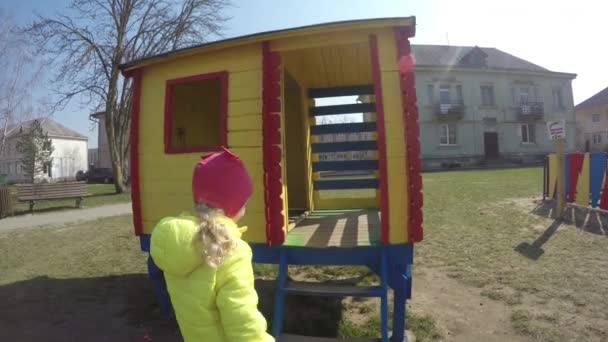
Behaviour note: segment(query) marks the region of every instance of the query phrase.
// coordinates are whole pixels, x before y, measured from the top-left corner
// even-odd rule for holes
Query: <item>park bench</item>
[[[31,212],[33,212],[34,206],[37,201],[67,199],[75,199],[76,203],[76,207],[80,207],[83,198],[89,196],[87,184],[84,182],[64,182],[60,183],[25,184],[17,184],[17,197],[20,202],[29,202],[29,208]]]

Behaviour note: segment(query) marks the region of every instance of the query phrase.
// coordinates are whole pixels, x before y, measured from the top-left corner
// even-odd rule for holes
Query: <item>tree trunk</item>
[[[125,184],[123,170],[119,163],[113,162],[112,163],[114,175],[115,177],[114,182],[116,193],[122,193],[127,192],[128,188]]]

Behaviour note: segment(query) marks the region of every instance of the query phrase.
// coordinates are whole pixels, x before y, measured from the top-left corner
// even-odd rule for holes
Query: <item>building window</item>
[[[563,108],[562,90],[561,89],[560,87],[556,87],[552,89],[553,103],[554,108]]]
[[[456,128],[454,124],[444,124],[440,126],[440,145],[456,145]]]
[[[602,139],[602,135],[599,133],[594,133],[592,137],[593,141],[593,144],[596,145],[601,144]]]
[[[165,93],[165,153],[185,153],[214,151],[227,144],[227,115],[228,93],[228,72],[221,72],[176,79],[167,81]]]
[[[593,123],[597,123],[600,122],[600,115],[598,114],[592,114],[592,121]]]
[[[532,124],[522,124],[521,127],[521,131],[522,143],[532,144],[536,142],[535,135],[535,126]]]
[[[450,103],[451,99],[450,92],[450,86],[448,85],[441,85],[439,89],[439,97],[440,103],[445,104]]]
[[[434,103],[434,85],[430,84],[428,85],[427,86],[427,93],[428,105],[433,105]]]
[[[491,107],[495,106],[494,91],[493,86],[489,85],[484,85],[486,86],[481,86],[481,90],[482,106],[486,106]]]
[[[522,87],[520,88],[519,97],[519,103],[522,104],[528,104],[530,99],[530,88],[526,87]]]

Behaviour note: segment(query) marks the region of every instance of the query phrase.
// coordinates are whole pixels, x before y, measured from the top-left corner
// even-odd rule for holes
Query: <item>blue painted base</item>
[[[269,247],[264,244],[251,244],[253,252],[253,263],[279,264],[279,276],[278,283],[284,283],[287,273],[287,265],[356,265],[367,266],[381,277],[394,291],[393,329],[391,341],[400,342],[405,341],[406,313],[406,301],[411,298],[411,287],[412,283],[411,266],[413,262],[413,246],[409,244],[380,246],[367,246],[348,248],[315,248],[282,246],[276,247]],[[162,270],[157,267],[150,256],[148,262],[148,269],[149,277],[152,282],[155,296],[163,316],[169,316],[173,313]],[[142,251],[149,253],[150,241],[150,235],[141,235],[140,240]],[[284,291],[275,291],[275,301],[284,302]],[[275,310],[275,322],[282,322],[282,310]],[[276,337],[280,332],[281,325],[273,324],[273,332]]]
[[[349,248],[317,248],[284,246],[270,247],[264,244],[252,244],[253,256],[253,262],[260,263],[279,264],[279,272],[276,286],[281,287],[286,276],[286,265],[354,265],[367,266],[382,278],[386,279],[387,283],[394,291],[393,329],[391,341],[400,342],[405,341],[406,314],[406,301],[411,298],[411,288],[412,282],[411,267],[413,263],[413,246],[409,244],[378,246],[365,246]],[[275,314],[273,326],[273,335],[277,337],[280,333],[282,318],[282,305],[275,304]],[[283,291],[275,291],[275,301],[283,302],[284,296]],[[382,257],[385,256],[385,270],[383,271]]]

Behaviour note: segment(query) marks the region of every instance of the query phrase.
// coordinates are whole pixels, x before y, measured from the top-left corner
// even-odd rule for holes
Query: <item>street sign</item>
[[[566,129],[565,120],[562,119],[560,120],[547,121],[547,128],[550,140],[566,139]]]

